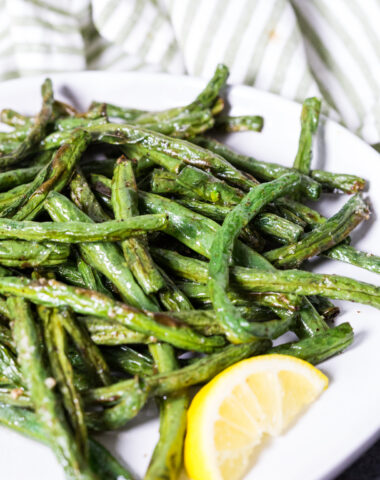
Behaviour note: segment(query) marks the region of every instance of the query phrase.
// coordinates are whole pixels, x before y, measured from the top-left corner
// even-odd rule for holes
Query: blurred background
[[[119,71],[139,70],[187,74],[209,78],[218,62],[224,63],[231,69],[230,83],[251,85],[300,102],[307,96],[318,95],[323,97],[324,112],[340,122],[371,144],[380,143],[380,107],[379,103],[380,75],[380,0],[131,0],[0,0],[0,80],[42,73],[100,69]]]

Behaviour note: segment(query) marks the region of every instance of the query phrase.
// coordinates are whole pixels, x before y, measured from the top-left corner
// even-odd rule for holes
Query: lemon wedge
[[[258,356],[239,362],[222,372],[200,390],[194,398],[188,412],[188,425],[184,455],[186,471],[191,480],[240,480],[251,466],[266,435],[276,436],[284,432],[301,412],[319,396],[328,385],[328,378],[308,362],[290,356],[274,354]]]

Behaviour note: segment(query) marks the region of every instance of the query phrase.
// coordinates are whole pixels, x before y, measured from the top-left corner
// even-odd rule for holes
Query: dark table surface
[[[336,480],[380,480],[380,440],[379,440],[350,467],[339,476]]]

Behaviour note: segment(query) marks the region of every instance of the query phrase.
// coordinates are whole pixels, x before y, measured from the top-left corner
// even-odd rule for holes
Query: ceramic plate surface
[[[289,432],[274,441],[262,453],[252,471],[246,476],[247,480],[271,480],[281,475],[282,480],[311,480],[332,479],[368,447],[378,437],[380,430],[380,387],[379,376],[380,354],[380,313],[373,308],[346,302],[337,302],[342,310],[337,323],[349,321],[355,329],[355,340],[351,348],[341,355],[323,363],[320,367],[330,380],[330,387]],[[86,72],[72,74],[52,75],[57,99],[68,100],[84,110],[94,100],[110,102],[131,107],[156,110],[184,104],[191,101],[205,83],[201,80],[184,77],[131,73],[111,73]],[[298,143],[300,106],[276,96],[247,87],[238,86],[229,89],[227,97],[233,114],[262,114],[266,122],[262,133],[238,133],[227,136],[225,141],[241,153],[252,155],[262,160],[292,165]],[[335,172],[357,174],[369,180],[369,192],[365,194],[369,198],[373,211],[371,219],[359,227],[352,236],[354,244],[360,248],[380,255],[380,187],[380,157],[372,148],[334,122],[322,119],[317,138],[312,168],[323,168]],[[2,478],[9,480],[60,480],[65,477],[50,450],[7,429],[0,427],[0,461]],[[137,478],[142,478],[158,436],[158,423],[155,409],[151,406],[121,432],[104,435],[100,439],[135,473]],[[32,115],[40,109],[40,77],[4,82],[0,89],[0,108],[10,107]],[[358,268],[330,260],[318,260],[310,265],[313,271],[351,276],[364,281],[380,284],[379,276]],[[318,207],[323,214],[330,216],[338,210],[348,197],[326,194]]]

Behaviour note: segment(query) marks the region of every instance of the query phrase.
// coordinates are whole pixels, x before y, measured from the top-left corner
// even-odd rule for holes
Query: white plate
[[[330,378],[330,387],[287,434],[271,442],[270,448],[264,450],[253,470],[245,478],[259,480],[271,480],[281,475],[282,480],[309,480],[332,479],[361,453],[378,437],[380,430],[380,386],[378,370],[380,363],[380,313],[372,308],[340,301],[342,311],[337,322],[350,321],[356,333],[353,346],[343,354],[322,364],[321,368]],[[94,99],[145,109],[160,109],[184,104],[194,98],[205,82],[193,78],[133,73],[111,73],[85,72],[52,76],[57,98],[72,101],[84,110]],[[262,114],[265,119],[265,127],[262,133],[240,133],[229,135],[227,141],[239,151],[261,159],[291,165],[297,148],[300,106],[276,96],[247,87],[238,86],[230,89],[228,98],[233,114]],[[369,220],[352,235],[356,246],[380,255],[380,222],[375,220],[380,209],[380,190],[374,181],[380,177],[380,164],[378,154],[358,138],[333,122],[322,119],[312,167],[363,176],[371,182],[369,195],[374,212]],[[0,428],[0,461],[2,477],[8,480],[63,480],[63,474],[50,450],[9,430]],[[116,434],[108,434],[102,437],[113,452],[125,461],[138,478],[142,478],[158,436],[156,419],[149,417],[149,412],[131,423],[127,430]],[[0,108],[11,107],[24,113],[35,113],[40,107],[39,87],[42,81],[41,77],[11,81],[0,85]],[[358,279],[379,284],[379,277],[361,269],[330,260],[317,262],[313,267],[315,271],[353,276]],[[321,212],[330,216],[346,201],[344,196],[327,196],[320,203]]]

